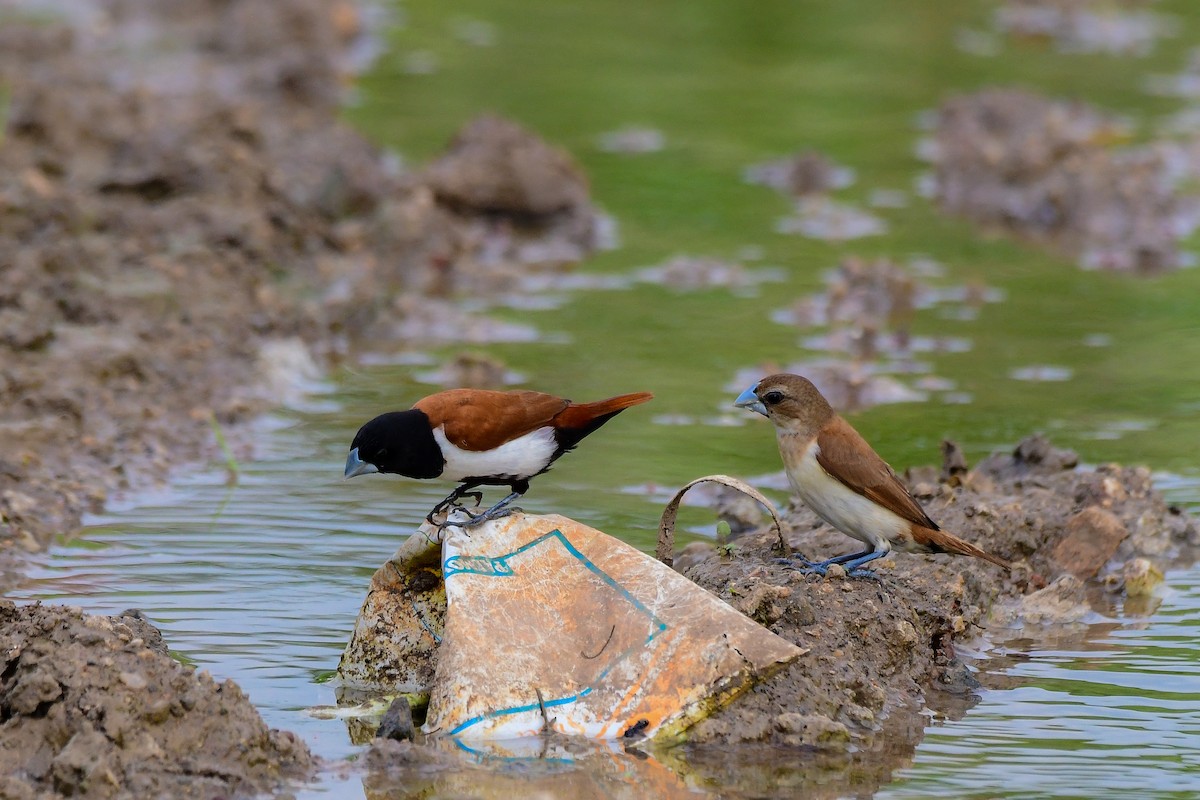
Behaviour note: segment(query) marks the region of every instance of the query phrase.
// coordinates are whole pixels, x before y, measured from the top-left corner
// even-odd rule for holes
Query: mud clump
[[[469,124],[455,136],[446,154],[425,168],[423,179],[439,201],[449,207],[475,213],[505,215],[533,220],[573,212],[589,204],[589,189],[583,173],[567,153],[531,136],[516,123],[492,115],[485,115]]]
[[[850,256],[825,274],[823,290],[802,296],[788,306],[772,312],[772,320],[803,331],[802,347],[822,353],[820,357],[781,365],[760,365],[753,369],[740,371],[734,385],[745,386],[764,373],[784,371],[807,375],[836,408],[858,410],[880,404],[924,400],[938,392],[946,402],[962,402],[965,395],[955,390],[955,383],[931,373],[931,366],[918,360],[926,353],[961,352],[971,350],[971,340],[959,336],[915,336],[911,330],[920,313],[936,309],[941,317],[962,320],[974,319],[984,304],[1000,300],[1004,293],[976,282],[958,286],[937,285],[933,280],[941,271],[941,266],[927,259],[914,259],[903,263],[888,258],[866,259]]]
[[[452,151],[425,173],[408,173],[338,118],[349,53],[365,29],[352,4],[305,1],[217,3],[199,0],[167,5],[138,0],[99,5],[59,23],[24,24],[17,16],[0,23],[0,81],[8,101],[0,153],[0,414],[0,558],[46,546],[53,535],[74,532],[84,511],[98,511],[111,493],[154,483],[180,464],[216,455],[212,426],[234,426],[277,404],[318,370],[317,360],[339,358],[368,330],[374,338],[403,334],[406,311],[433,293],[486,291],[488,274],[519,272],[531,247],[562,265],[592,248],[595,219],[582,174],[569,158],[513,123],[490,117],[467,127]],[[248,444],[232,437],[239,458]]]
[[[1011,573],[967,557],[894,555],[877,568],[878,579],[848,579],[832,568],[827,578],[800,573],[776,562],[775,533],[763,529],[734,540],[733,555],[714,549],[700,562],[692,552],[685,574],[808,652],[778,675],[751,690],[737,703],[698,723],[688,734],[696,764],[711,760],[706,748],[719,743],[742,742],[834,752],[844,751],[848,743],[870,750],[881,730],[905,729],[919,742],[923,723],[911,717],[934,698],[969,698],[975,683],[953,647],[986,631],[997,637],[1029,626],[1071,623],[1090,613],[1083,582],[1077,576],[1125,575],[1125,564],[1147,560],[1162,565],[1188,556],[1200,542],[1200,530],[1193,519],[1169,507],[1151,485],[1148,469],[1105,465],[1089,471],[1076,469],[1077,456],[1036,436],[1022,441],[1013,452],[991,456],[970,471],[956,446],[946,445],[946,465],[909,470],[905,476],[910,489],[940,526],[1015,564]],[[811,560],[849,551],[847,538],[827,526],[803,506],[791,505],[784,519],[789,546]]]
[[[91,616],[70,608],[31,605],[20,608],[0,600],[0,652],[4,652],[0,702],[0,794],[6,797],[65,796],[96,798],[169,796],[197,798],[270,791],[285,781],[307,780],[315,766],[307,747],[292,734],[268,729],[241,690],[231,680],[218,684],[205,672],[195,672],[170,658],[156,629],[137,616]]]
[[[1196,227],[1191,201],[1182,197],[1162,155],[1150,146],[1115,146],[1129,136],[1122,123],[1082,103],[1055,101],[1021,90],[990,89],[948,100],[939,110],[931,153],[936,175],[936,199],[945,211],[972,219],[982,225],[1041,240],[1076,256],[1085,268],[1145,274],[1159,273],[1182,266],[1178,243]]]
[[[168,4],[134,0],[93,4],[58,22],[23,23],[17,14],[0,21],[0,91],[6,102],[0,152],[0,590],[20,581],[21,551],[34,551],[77,529],[84,511],[99,511],[113,492],[148,486],[180,465],[217,455],[213,428],[222,427],[238,458],[253,456],[238,426],[299,392],[320,370],[317,361],[341,359],[367,331],[374,339],[403,335],[405,319],[435,295],[485,291],[540,259],[561,266],[593,248],[598,224],[581,171],[563,154],[513,123],[491,117],[467,127],[454,150],[427,173],[408,172],[338,118],[349,63],[365,29],[356,4],[310,0],[189,0]],[[19,609],[0,605],[5,666],[0,675],[0,796],[205,797],[261,793],[312,772],[312,757],[291,734],[269,731],[238,686],[189,671],[166,656],[158,631],[133,616],[111,619],[35,605]]]

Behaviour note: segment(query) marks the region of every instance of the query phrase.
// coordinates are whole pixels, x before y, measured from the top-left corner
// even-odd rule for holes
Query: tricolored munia
[[[511,493],[486,511],[471,518],[470,525],[501,517],[515,510],[508,505],[529,490],[530,479],[548,470],[553,463],[619,412],[652,399],[653,395],[646,392],[626,394],[595,402],[578,404],[553,395],[530,391],[495,391],[455,388],[422,398],[409,410],[384,413],[363,425],[352,442],[344,473],[346,478],[374,472],[399,474],[410,478],[455,480],[461,484],[428,514],[429,521],[467,495],[481,501],[482,494],[470,490],[487,485],[508,486]]]

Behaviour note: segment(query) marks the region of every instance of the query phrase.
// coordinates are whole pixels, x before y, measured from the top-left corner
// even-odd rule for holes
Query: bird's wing
[[[939,529],[908,491],[889,465],[880,457],[851,425],[839,416],[824,425],[817,437],[817,461],[826,472],[849,488],[913,523],[935,530]]]
[[[479,452],[489,450],[545,426],[550,425],[555,416],[569,405],[569,401],[552,395],[529,391],[504,392],[466,389],[457,389],[438,393],[418,401],[414,407],[426,413],[434,430],[443,425],[446,437],[450,442],[461,449]]]

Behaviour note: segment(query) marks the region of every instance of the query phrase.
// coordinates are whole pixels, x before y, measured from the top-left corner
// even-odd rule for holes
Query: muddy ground
[[[76,16],[51,22],[36,3],[0,21],[0,97],[4,98],[0,169],[0,588],[11,587],[20,575],[22,556],[78,529],[83,512],[100,510],[111,493],[164,481],[174,469],[215,457],[219,438],[232,441],[237,458],[253,457],[240,426],[280,402],[365,334],[394,337],[413,302],[502,279],[518,267],[550,269],[579,258],[595,245],[597,220],[584,176],[569,156],[507,120],[485,116],[464,128],[441,159],[409,172],[338,119],[353,53],[368,37],[359,5],[309,0],[187,0],[179,3],[115,0],[80,6]],[[182,673],[163,654],[72,632],[111,624],[58,610],[7,608],[0,628],[6,642],[1,738],[0,773],[9,776],[1,795],[21,797],[44,791],[85,797],[173,795],[189,778],[208,795],[264,790],[272,778],[304,776],[312,767],[304,744],[266,730],[238,688]],[[209,728],[237,747],[189,754],[184,741],[203,740]],[[155,687],[152,720],[121,687]],[[133,673],[130,659],[144,659],[143,673]]]
[[[696,726],[680,758],[701,774],[712,775],[731,768],[727,754],[731,742],[745,742],[763,750],[761,770],[739,768],[739,784],[750,796],[780,779],[777,745],[803,752],[787,771],[797,785],[822,785],[821,797],[868,791],[887,782],[923,736],[925,707],[954,719],[971,706],[977,684],[954,645],[981,638],[1007,639],[1080,622],[1090,610],[1123,598],[1125,575],[1141,575],[1144,561],[1163,565],[1193,558],[1200,541],[1198,523],[1153,490],[1148,469],[1105,465],[1092,470],[1077,469],[1075,455],[1034,436],[968,470],[957,448],[947,444],[944,466],[910,470],[904,478],[939,525],[1014,563],[1012,572],[967,557],[892,555],[877,568],[878,580],[806,575],[775,562],[775,533],[759,528],[733,541],[733,554],[695,549],[680,566],[689,577],[809,653],[728,708]],[[831,529],[797,503],[783,519],[790,547],[812,560],[857,550],[858,543]]]
[[[408,172],[337,119],[351,63],[367,27],[354,3],[311,0],[109,0],[60,23],[9,16],[0,25],[0,80],[6,102],[0,163],[0,588],[19,577],[22,555],[76,531],[83,513],[101,508],[111,493],[165,480],[172,470],[215,456],[213,427],[225,430],[239,457],[253,457],[238,427],[279,402],[303,378],[346,356],[361,334],[400,336],[431,298],[502,284],[524,270],[559,268],[597,245],[600,227],[583,176],[570,157],[506,120],[485,117],[466,127],[436,163]],[[1085,592],[1079,578],[1121,574],[1111,570],[1142,555],[1163,565],[1196,539],[1196,526],[1150,491],[1148,472],[1113,467],[1077,473],[1069,456],[1032,441],[969,472],[956,467],[911,475],[914,489],[944,526],[1018,563],[1012,575],[971,561],[901,556],[880,566],[881,581],[805,577],[776,564],[763,532],[737,539],[732,555],[691,552],[687,575],[810,652],[802,661],[694,731],[694,744],[660,757],[708,782],[735,768],[742,787],[755,775],[746,755],[761,745],[763,787],[818,780],[835,794],[853,772],[856,790],[884,782],[899,760],[879,755],[898,741],[901,761],[920,738],[925,702],[961,714],[972,682],[952,646],[979,633],[1077,613]],[[269,791],[312,774],[314,759],[294,736],[268,730],[238,687],[193,672],[168,658],[156,630],[135,616],[91,617],[68,608],[1,605],[0,797],[211,796]],[[428,774],[443,756],[396,753],[389,743],[368,758],[372,786],[384,794],[412,768]],[[847,542],[797,507],[786,516],[792,544],[810,556],[842,552]],[[790,773],[782,779],[777,747],[787,748]]]
[[[1151,484],[1149,470],[1109,465],[1080,470],[1075,453],[1057,448],[1041,436],[1030,436],[1011,451],[993,455],[970,469],[953,443],[943,445],[943,465],[909,470],[903,478],[941,526],[1012,562],[1012,572],[968,557],[895,554],[877,563],[876,578],[848,578],[836,567],[824,579],[779,564],[778,533],[763,525],[763,510],[740,493],[717,492],[715,508],[737,534],[726,546],[697,541],[676,553],[675,568],[747,615],[806,651],[795,662],[689,730],[686,745],[664,750],[638,743],[681,778],[655,789],[663,796],[683,795],[686,784],[719,787],[724,797],[771,797],[791,787],[810,797],[866,796],[890,781],[894,772],[909,763],[931,717],[958,719],[977,701],[979,684],[956,648],[966,643],[1071,635],[1092,613],[1145,600],[1154,583],[1153,568],[1193,560],[1200,546],[1200,525],[1182,510],[1167,504]],[[415,784],[485,792],[512,779],[437,749],[422,761],[418,749],[397,749],[396,743],[377,740],[371,749],[369,786],[381,796],[407,797]],[[859,549],[858,543],[833,530],[798,502],[783,513],[784,536],[791,550],[813,560]],[[583,785],[608,785],[595,765],[574,770]],[[430,776],[446,770],[455,778],[442,783]]]

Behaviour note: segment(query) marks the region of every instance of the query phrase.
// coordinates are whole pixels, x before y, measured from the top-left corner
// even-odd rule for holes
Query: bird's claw
[[[523,508],[512,506],[506,506],[499,508],[493,508],[479,514],[474,514],[464,511],[470,519],[464,527],[477,525],[505,517],[515,513],[523,513]]]
[[[454,503],[447,509],[436,509],[426,519],[441,530],[451,526],[463,528],[478,526],[486,522],[496,520],[524,510],[519,507],[511,506],[494,507],[478,514],[474,514],[467,510],[464,506]],[[467,519],[462,522],[452,522],[449,517],[454,511],[460,511]],[[435,521],[430,517],[445,510],[445,516],[440,523]]]

